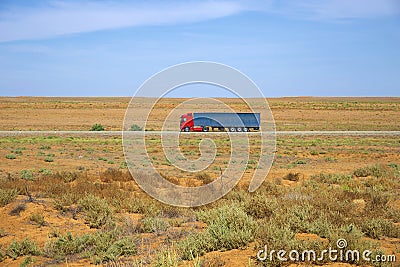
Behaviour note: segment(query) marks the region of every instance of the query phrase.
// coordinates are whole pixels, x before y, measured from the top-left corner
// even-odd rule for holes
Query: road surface
[[[400,131],[276,131],[276,136],[287,136],[285,135],[294,136],[400,136]],[[0,137],[15,136],[26,136],[57,135],[66,135],[85,136],[89,135],[98,136],[121,136],[123,131],[0,131]],[[188,133],[184,132],[180,132],[183,134],[220,134],[224,132],[190,132]],[[249,132],[245,133],[243,132],[241,133],[230,133],[233,134],[260,134],[260,132]],[[164,131],[163,134],[176,134],[181,133],[174,131]],[[149,131],[145,134],[161,134],[161,131]],[[142,133],[142,132],[127,131],[126,133],[134,135]],[[270,132],[264,132],[267,134]]]

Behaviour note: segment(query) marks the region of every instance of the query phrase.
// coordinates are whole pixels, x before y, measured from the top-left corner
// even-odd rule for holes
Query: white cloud
[[[0,11],[0,42],[27,39],[45,38],[60,35],[134,26],[147,25],[156,25],[182,23],[201,21],[233,15],[247,9],[246,7],[237,1],[213,1],[183,1],[179,2],[165,1],[156,3],[149,1],[145,2],[129,1],[118,2],[104,1],[69,2],[65,1],[51,1],[47,6],[24,7],[14,7]]]
[[[303,19],[334,20],[365,18],[396,15],[400,14],[400,0],[252,0],[248,1],[242,0],[216,0],[164,1],[158,0],[148,1],[129,1],[125,0],[119,1],[106,0],[100,1],[91,0],[81,1],[51,0],[47,2],[39,2],[32,6],[13,6],[0,8],[0,42],[19,40],[47,38],[62,35],[134,26],[174,24],[195,22],[230,16],[248,10],[257,10],[267,13],[271,13]]]
[[[302,0],[300,1],[290,1],[291,10],[292,15],[300,15],[309,19],[332,20],[374,18],[387,16],[400,15],[400,2],[397,0]],[[288,11],[286,6],[282,12],[284,13]]]

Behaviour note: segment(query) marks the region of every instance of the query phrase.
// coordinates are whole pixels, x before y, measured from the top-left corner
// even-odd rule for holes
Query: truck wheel
[[[208,127],[203,127],[203,132],[208,132]]]
[[[238,127],[237,130],[237,132],[242,132],[242,128],[240,127]]]
[[[190,130],[190,128],[189,127],[185,127],[184,130],[185,132],[189,132]]]
[[[250,130],[246,127],[244,127],[243,130],[244,132],[248,132]]]
[[[230,132],[235,132],[236,130],[236,128],[232,127],[230,128],[229,129]]]

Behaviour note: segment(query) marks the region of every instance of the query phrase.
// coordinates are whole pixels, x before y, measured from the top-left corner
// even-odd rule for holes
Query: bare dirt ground
[[[220,244],[215,248],[204,248],[205,254],[188,260],[178,253],[184,239],[190,240],[190,235],[206,232],[210,224],[197,213],[202,209],[171,208],[147,197],[129,175],[123,154],[121,137],[115,136],[56,136],[49,134],[42,136],[31,136],[0,137],[0,190],[16,190],[17,196],[0,207],[0,266],[45,266],[87,266],[99,261],[116,266],[128,263],[134,266],[255,266],[259,263],[254,256],[264,243],[272,242],[277,245],[290,237],[279,234],[282,239],[272,240],[267,238],[272,232],[258,234],[255,238],[230,248]],[[361,239],[374,241],[387,254],[395,254],[398,261],[385,266],[397,266],[400,256],[400,189],[399,185],[400,141],[398,136],[286,136],[278,136],[275,161],[263,187],[258,194],[243,194],[256,167],[259,144],[256,140],[251,141],[251,156],[243,176],[233,194],[205,208],[205,212],[227,206],[242,206],[252,221],[267,229],[268,222],[284,220],[269,210],[274,201],[287,202],[285,222],[287,219],[294,234],[291,240],[321,240],[323,246],[330,235],[319,229],[332,225],[334,230],[353,226],[362,232],[362,237],[350,236],[358,246]],[[279,130],[400,130],[400,98],[319,98],[305,97],[268,99]],[[129,98],[20,98],[0,98],[0,130],[88,130],[94,123],[101,123],[108,130],[120,130],[124,114]],[[183,185],[198,186],[216,179],[229,158],[228,140],[217,138],[219,155],[214,163],[199,175],[190,175],[176,170],[166,162],[159,141],[155,140],[148,147],[152,163],[172,182]],[[134,237],[135,253],[124,255],[102,249],[99,244],[90,243],[85,250],[79,250],[79,242],[73,237],[88,234],[96,235],[103,232],[122,237]],[[89,194],[106,200],[112,212],[112,218],[99,228],[91,227],[82,199]],[[297,206],[315,205],[324,210],[328,223],[320,224],[319,219],[307,221],[307,216],[303,213],[300,221],[291,221],[299,211],[288,211]],[[185,156],[195,158],[199,156],[198,142],[188,135],[181,139]],[[34,241],[41,252],[35,253],[9,246],[15,241],[21,242],[26,237]],[[166,99],[156,107],[161,117],[166,116],[167,109],[176,106],[178,99]],[[95,214],[102,214],[106,209],[102,203]],[[224,99],[230,104],[239,105],[232,99]],[[153,127],[157,128],[159,122],[153,117]],[[312,200],[303,200],[303,195],[313,196]],[[120,232],[115,235],[113,225],[117,225]],[[332,266],[352,266],[348,263],[340,263]],[[252,207],[258,207],[262,211],[259,215]],[[72,240],[64,236],[72,232]],[[20,253],[12,257],[18,249]]]
[[[394,119],[400,115],[400,98],[321,98],[309,97],[287,98],[274,98],[268,99],[276,124],[278,131],[285,130],[400,130],[399,122]],[[106,130],[121,130],[124,117],[130,98],[68,98],[34,97],[0,97],[0,130],[89,130],[93,124],[100,123],[105,126]],[[154,108],[154,116],[150,118],[149,127],[157,129],[158,123],[173,108],[183,101],[183,99],[162,99]],[[246,109],[241,101],[236,99],[221,99],[226,103],[240,111]],[[143,99],[144,104],[150,100]],[[139,110],[138,116],[142,115]]]

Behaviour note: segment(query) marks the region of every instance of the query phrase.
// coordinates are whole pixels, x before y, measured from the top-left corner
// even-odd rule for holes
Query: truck
[[[212,112],[206,112],[204,113],[187,113],[180,116],[180,130],[185,132],[200,131],[206,132],[215,130],[222,131],[239,132],[258,131],[260,128],[260,113],[234,113]]]

